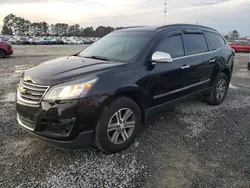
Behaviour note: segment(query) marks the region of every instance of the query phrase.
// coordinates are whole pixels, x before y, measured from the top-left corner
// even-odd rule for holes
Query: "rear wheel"
[[[107,153],[115,153],[123,150],[130,146],[140,129],[141,123],[141,113],[140,108],[137,103],[129,98],[125,97],[119,97],[113,101],[110,105],[105,108],[102,114],[96,127],[94,141],[96,146],[101,150]]]
[[[5,50],[1,49],[0,50],[0,57],[6,57],[6,53]]]
[[[205,100],[208,104],[213,105],[218,105],[222,103],[225,100],[229,85],[229,79],[227,75],[225,73],[221,72],[222,73],[219,73],[213,86],[211,91],[208,96],[205,97]]]

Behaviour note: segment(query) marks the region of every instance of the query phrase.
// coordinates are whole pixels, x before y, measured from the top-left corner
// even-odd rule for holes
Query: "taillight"
[[[235,49],[233,48],[231,48],[233,54],[235,57]]]

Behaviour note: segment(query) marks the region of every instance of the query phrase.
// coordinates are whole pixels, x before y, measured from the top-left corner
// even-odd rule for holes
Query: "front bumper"
[[[93,130],[82,132],[77,135],[75,139],[71,140],[58,140],[45,137],[38,134],[32,131],[32,129],[23,123],[21,119],[19,114],[17,114],[17,116],[18,124],[20,125],[27,131],[33,135],[41,139],[50,145],[54,146],[58,148],[66,149],[67,150],[71,150],[86,149],[90,147],[92,143],[93,131]]]
[[[52,102],[42,101],[39,105],[35,106],[31,106],[26,104],[22,101],[16,100],[16,104],[17,118],[19,125],[20,125],[29,132],[37,136],[50,144],[54,145],[54,146],[66,149],[84,149],[90,146],[92,142],[93,131],[98,120],[101,112],[101,107],[98,105],[103,97],[97,96],[95,97],[87,98],[76,100],[72,100]]]
[[[7,51],[7,55],[12,55],[13,54],[13,50],[12,49]]]

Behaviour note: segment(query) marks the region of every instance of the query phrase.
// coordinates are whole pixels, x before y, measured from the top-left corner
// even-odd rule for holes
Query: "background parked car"
[[[24,37],[22,37],[17,40],[17,44],[24,45],[30,45],[30,41],[26,38]]]
[[[70,44],[71,41],[69,39],[65,38],[64,38],[61,40],[65,43],[63,44]]]
[[[32,43],[34,46],[35,43],[33,38],[29,38],[31,39],[28,39],[31,45]]]
[[[53,40],[49,38],[43,38],[42,40],[41,38],[40,44],[47,45],[52,45],[53,44]]]
[[[11,38],[7,41],[12,44],[17,44],[18,41],[17,38],[13,38],[15,37]]]
[[[4,57],[8,55],[11,55],[13,52],[11,44],[7,43],[8,42],[2,41],[0,38],[0,57]]]
[[[0,40],[3,41],[7,42],[9,39],[9,37],[5,36],[0,36]]]
[[[55,45],[70,44],[74,45],[79,44],[91,44],[95,42],[100,39],[97,37],[86,37],[70,36],[72,37],[66,36],[62,37],[56,36],[28,36],[30,37],[17,36],[13,35],[15,36],[0,36],[0,39],[2,39],[2,41],[6,41],[12,44],[23,45]]]
[[[84,44],[90,44],[94,43],[94,41],[88,38],[85,38],[84,40]]]
[[[231,48],[236,52],[250,52],[250,42],[246,41],[242,41],[238,42],[232,42],[230,45]]]
[[[53,39],[53,44],[63,45],[64,44],[63,40],[59,39]]]
[[[41,44],[41,40],[38,38],[33,38],[33,44],[36,45],[40,45]]]
[[[250,54],[249,52],[248,65],[248,69],[250,72]]]

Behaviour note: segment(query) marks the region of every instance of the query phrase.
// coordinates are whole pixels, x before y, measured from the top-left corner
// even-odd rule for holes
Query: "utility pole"
[[[165,0],[164,7],[164,26],[166,23],[166,11],[167,13],[166,8],[167,5],[166,0]]]

